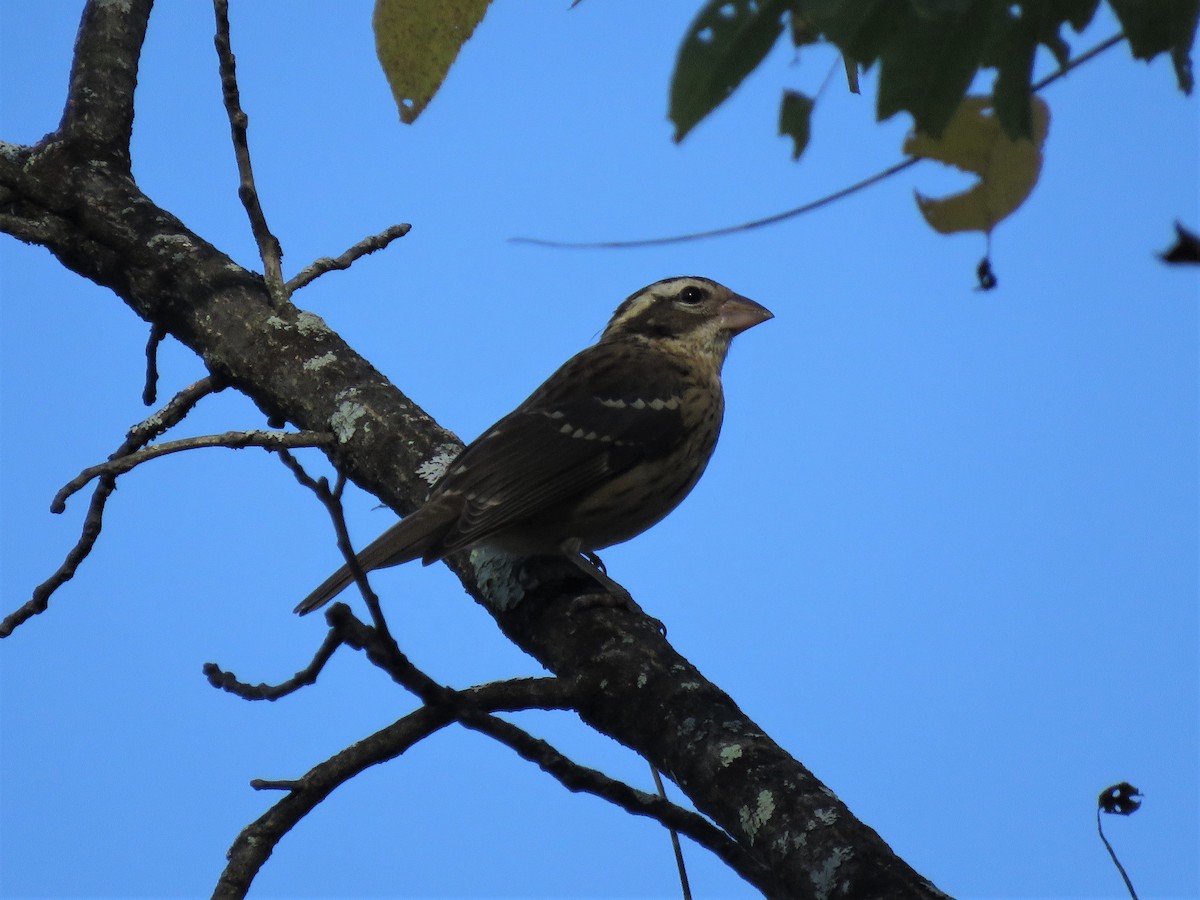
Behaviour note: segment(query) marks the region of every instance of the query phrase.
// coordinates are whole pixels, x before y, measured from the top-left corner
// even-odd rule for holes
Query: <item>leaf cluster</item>
[[[994,69],[993,106],[1003,128],[1011,138],[1029,137],[1034,133],[1030,101],[1034,59],[1039,47],[1046,47],[1062,67],[1070,60],[1070,48],[1062,33],[1066,25],[1078,34],[1089,25],[1099,8],[1097,0],[779,0],[708,0],[687,31],[678,55],[670,92],[670,114],[678,142],[728,97],[763,60],[786,30],[797,50],[818,42],[834,44],[846,59],[848,74],[878,66],[877,118],[882,121],[903,110],[912,114],[916,130],[936,138],[942,134],[981,68]],[[1164,52],[1171,55],[1180,89],[1189,94],[1194,85],[1190,54],[1196,31],[1200,0],[1108,0],[1136,58],[1149,60]],[[798,155],[807,139],[810,104],[798,103],[796,91],[787,91],[781,109],[781,132],[794,137]]]

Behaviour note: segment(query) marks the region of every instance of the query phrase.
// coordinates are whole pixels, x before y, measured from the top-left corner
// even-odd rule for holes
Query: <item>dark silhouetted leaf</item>
[[[1130,815],[1140,807],[1142,796],[1137,788],[1125,781],[1105,789],[1100,794],[1098,800],[1099,809],[1106,813],[1124,815]]]
[[[783,17],[789,6],[788,0],[709,0],[689,28],[679,52],[672,78],[668,113],[675,126],[674,141],[679,142],[706,116],[730,95],[741,82],[761,61],[774,45],[783,30]]]
[[[794,142],[792,157],[798,159],[808,144],[810,137],[810,120],[814,102],[811,98],[798,92],[789,90],[784,92],[781,105],[779,126],[780,134],[791,137]]]
[[[987,24],[992,6],[991,0],[976,0],[963,8],[948,11],[935,18],[927,18],[911,12],[905,16],[880,55],[881,65],[877,111],[878,119],[883,120],[902,110],[912,112],[917,130],[935,137],[940,135],[964,97],[981,63],[988,40]]]
[[[1190,55],[1200,14],[1200,0],[1110,0],[1110,4],[1120,23],[1136,58],[1149,60],[1162,52],[1170,52],[1173,61],[1179,86],[1186,93],[1190,93],[1194,85]]]
[[[1175,264],[1200,263],[1200,236],[1184,228],[1180,222],[1175,223],[1177,235],[1176,244],[1160,255],[1164,261]]]

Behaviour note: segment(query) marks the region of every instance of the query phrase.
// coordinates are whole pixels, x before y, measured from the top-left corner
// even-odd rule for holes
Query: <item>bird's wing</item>
[[[640,462],[670,453],[686,435],[680,404],[687,369],[663,354],[645,352],[635,347],[598,344],[572,358],[522,404],[463,451],[437,486],[436,494],[461,497],[463,505],[457,522],[444,536],[442,553],[469,545],[555,507],[581,497]]]

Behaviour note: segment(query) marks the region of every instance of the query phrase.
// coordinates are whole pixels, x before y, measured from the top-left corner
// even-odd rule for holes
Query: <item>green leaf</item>
[[[825,36],[842,50],[845,55],[867,67],[874,63],[893,34],[898,24],[906,14],[905,3],[894,0],[794,0],[797,12],[807,17],[824,32]]]
[[[997,223],[1019,208],[1036,184],[1042,163],[1042,148],[1049,128],[1049,108],[1040,97],[1032,98],[1033,139],[1011,139],[1003,130],[996,116],[989,114],[992,98],[970,96],[965,98],[939,139],[918,132],[905,140],[904,151],[912,156],[940,161],[980,176],[979,182],[966,191],[941,198],[932,198],[916,193],[916,199],[920,210],[930,225],[941,234],[975,230],[989,234]]]
[[[785,0],[709,0],[689,28],[677,57],[670,90],[669,115],[675,126],[674,141],[679,142],[704,118],[731,94],[741,82],[766,56],[783,31],[783,16],[790,4]]]
[[[1019,19],[1010,19],[1002,29],[1003,36],[995,53],[987,62],[998,70],[993,89],[994,108],[1001,124],[1011,138],[1029,137],[1033,128],[1030,113],[1031,81],[1036,51],[1039,43],[1039,25],[1023,12]]]
[[[462,47],[486,13],[490,0],[377,0],[373,20],[377,54],[389,82],[403,122],[410,125],[426,107],[439,88]]]
[[[792,155],[793,160],[798,159],[808,144],[810,137],[810,121],[814,103],[813,99],[796,91],[785,90],[781,104],[779,128],[780,134],[791,137],[794,143]]]
[[[881,67],[877,114],[882,121],[903,109],[913,113],[917,129],[935,137],[940,135],[966,93],[981,63],[988,41],[988,24],[994,5],[993,0],[972,0],[967,4],[955,4],[958,8],[932,18],[921,15],[910,9],[893,31],[881,53]]]
[[[1136,58],[1149,60],[1162,52],[1170,52],[1180,89],[1189,95],[1194,85],[1190,54],[1194,42],[1200,10],[1200,0],[1110,0],[1110,4],[1122,27]]]

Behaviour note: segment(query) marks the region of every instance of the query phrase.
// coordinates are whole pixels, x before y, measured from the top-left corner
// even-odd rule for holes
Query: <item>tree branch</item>
[[[126,3],[88,3],[84,9],[70,79],[67,99],[58,133],[68,141],[87,144],[89,152],[118,163],[124,175],[130,172],[129,147],[133,121],[137,66],[153,0],[130,0]]]
[[[286,287],[290,295],[329,271],[347,269],[359,258],[385,248],[395,239],[405,236],[412,229],[410,224],[398,224],[389,227],[382,232],[359,241],[338,257],[320,257],[303,269],[293,278],[287,282]]]
[[[152,459],[178,452],[202,448],[219,447],[238,449],[249,447],[262,447],[271,451],[285,448],[324,447],[333,443],[332,435],[310,432],[289,433],[257,431],[231,431],[218,434],[193,437],[163,443],[125,454],[115,454],[107,461],[87,468],[61,488],[52,501],[51,512],[58,513],[64,512],[67,499],[94,478],[105,476],[115,478]]]
[[[316,766],[295,782],[289,793],[240,833],[228,853],[228,863],[214,890],[214,897],[244,897],[257,873],[284,835],[339,786],[366,769],[397,757],[420,741],[454,721],[454,708],[443,706],[423,706],[376,733],[356,743]],[[527,679],[486,685],[463,692],[477,708],[489,713],[525,709],[537,704],[546,709],[547,679]]]
[[[230,123],[232,140],[240,178],[238,194],[246,210],[264,268],[264,275],[268,292],[275,307],[281,307],[289,300],[282,273],[282,249],[279,241],[269,228],[256,189],[248,145],[248,117],[240,105],[240,95],[236,78],[236,61],[231,49],[228,10],[228,0],[214,0],[216,31],[214,41],[218,56],[224,102]]]
[[[102,474],[92,497],[81,531],[81,537],[52,576],[34,589],[30,600],[0,622],[0,639],[7,637],[19,626],[33,616],[46,611],[51,594],[73,577],[79,565],[90,553],[101,531],[104,508],[107,500],[116,487],[116,476],[111,474]],[[114,454],[116,456],[131,453],[182,420],[201,398],[221,389],[210,376],[194,383],[178,393],[164,408],[128,431],[126,439]]]
[[[233,673],[222,670],[216,663],[205,663],[201,669],[211,685],[249,701],[260,700],[275,701],[304,687],[315,683],[319,674],[343,642],[341,637],[335,629],[331,629],[310,663],[290,678],[277,685],[260,684],[252,685],[239,681]]]

